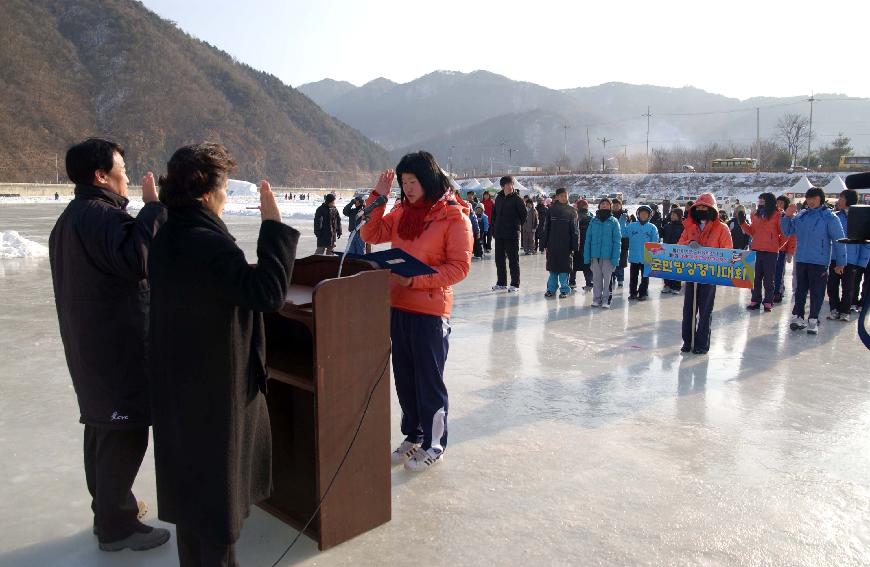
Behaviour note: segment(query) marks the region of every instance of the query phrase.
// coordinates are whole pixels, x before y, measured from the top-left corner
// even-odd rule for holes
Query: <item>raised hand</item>
[[[281,222],[281,215],[273,192],[267,180],[262,180],[259,188],[260,196],[261,221],[272,220],[277,222]]]
[[[792,218],[796,215],[797,211],[797,208],[795,204],[791,204],[785,212],[786,216],[790,218]]]
[[[390,193],[395,176],[395,171],[390,169],[383,171],[380,175],[377,183],[373,190],[377,194],[386,196]]]
[[[143,202],[147,204],[148,203],[158,202],[159,200],[153,173],[149,171],[142,178],[142,194]]]

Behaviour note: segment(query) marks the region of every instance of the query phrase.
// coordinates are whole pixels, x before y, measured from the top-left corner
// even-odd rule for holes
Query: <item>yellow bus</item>
[[[839,170],[847,170],[856,169],[864,171],[870,171],[870,157],[864,156],[841,156],[839,163]]]
[[[725,158],[713,159],[711,162],[711,170],[715,172],[755,172],[758,168],[758,163],[756,159],[750,158],[741,158],[734,157],[730,158]]]

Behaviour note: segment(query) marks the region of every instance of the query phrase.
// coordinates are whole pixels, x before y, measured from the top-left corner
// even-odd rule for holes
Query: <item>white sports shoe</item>
[[[601,307],[601,305],[602,305],[600,301],[594,301],[591,303],[591,307]]]
[[[819,323],[817,319],[811,319],[813,318],[807,320],[808,324],[806,330],[808,334],[818,334]]]
[[[492,286],[492,291],[503,291],[508,289],[507,286],[497,285],[497,284]]]
[[[610,309],[611,307],[611,303],[609,302],[604,302],[601,304],[601,308],[606,309]]]
[[[518,287],[512,286],[508,286],[507,291],[510,292],[519,292],[520,288]]]
[[[790,322],[790,327],[793,331],[806,329],[807,325],[805,321],[804,318],[796,315],[792,315]]]
[[[417,448],[421,446],[419,443],[412,443],[406,440],[405,439],[391,454],[391,463],[393,466],[402,464],[412,457]]]
[[[407,471],[420,472],[426,470],[443,460],[443,452],[436,451],[432,449],[424,450],[418,447],[414,451],[413,455],[405,462],[404,466]]]

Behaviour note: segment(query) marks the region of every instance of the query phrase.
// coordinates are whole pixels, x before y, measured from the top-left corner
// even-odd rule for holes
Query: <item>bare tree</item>
[[[793,165],[797,159],[797,154],[800,148],[804,146],[807,142],[809,134],[809,123],[807,117],[797,114],[788,113],[781,117],[777,122],[776,137],[785,147],[792,160]]]

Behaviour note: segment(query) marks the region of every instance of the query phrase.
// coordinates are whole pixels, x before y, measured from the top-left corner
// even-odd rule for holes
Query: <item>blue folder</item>
[[[348,258],[360,259],[373,262],[383,269],[387,269],[396,274],[405,277],[412,277],[429,274],[437,273],[435,270],[418,259],[399,248],[393,248],[385,250],[362,255],[354,254],[347,254]]]

